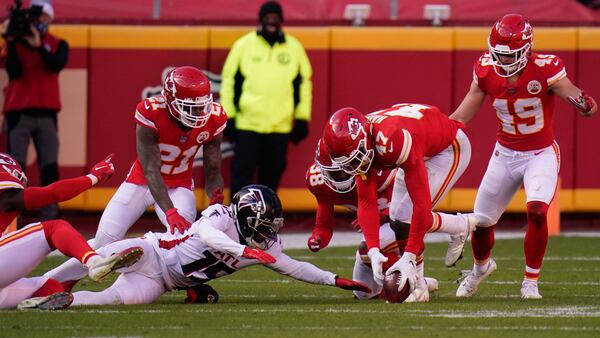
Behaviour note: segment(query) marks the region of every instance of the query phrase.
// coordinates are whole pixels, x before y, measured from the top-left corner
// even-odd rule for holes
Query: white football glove
[[[399,283],[399,288],[402,288],[407,281],[409,283],[410,293],[412,293],[415,289],[417,279],[416,262],[416,255],[409,252],[405,252],[399,260],[390,267],[387,271],[386,275],[390,275],[395,271],[399,271],[401,275],[401,279]]]
[[[373,273],[374,281],[380,286],[382,286],[384,277],[383,272],[383,262],[387,262],[388,258],[383,255],[378,248],[371,248],[368,252],[368,256],[370,260]]]

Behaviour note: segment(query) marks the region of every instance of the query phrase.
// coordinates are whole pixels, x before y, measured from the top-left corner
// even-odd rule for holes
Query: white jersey
[[[230,207],[218,204],[209,207],[203,211],[199,220],[192,224],[191,228],[182,235],[174,236],[168,233],[148,233],[143,237],[151,242],[161,261],[165,286],[169,289],[184,288],[207,282],[213,279],[231,274],[243,268],[256,264],[261,264],[258,260],[243,258],[242,254],[245,247],[244,240],[238,233]],[[305,282],[327,285],[335,285],[335,274],[320,269],[309,263],[295,260],[283,253],[280,237],[269,249],[265,251],[275,258],[276,263],[265,265],[277,272]]]

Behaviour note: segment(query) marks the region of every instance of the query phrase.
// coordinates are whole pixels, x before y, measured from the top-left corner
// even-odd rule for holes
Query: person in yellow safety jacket
[[[283,14],[281,6],[276,1],[267,1],[261,7],[259,13],[259,28],[254,32],[247,33],[235,42],[227,57],[222,71],[221,102],[228,116],[227,128],[224,135],[235,143],[232,166],[231,197],[243,186],[253,183],[253,179],[257,174],[257,183],[265,185],[276,191],[286,166],[288,144],[290,141],[296,145],[308,135],[308,124],[311,115],[312,101],[312,68],[304,48],[296,38],[282,32]]]

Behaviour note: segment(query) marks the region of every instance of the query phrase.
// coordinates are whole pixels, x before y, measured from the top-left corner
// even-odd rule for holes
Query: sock
[[[540,201],[532,201],[527,203],[527,215],[528,225],[524,242],[524,248],[526,268],[525,273],[525,279],[537,281],[547,245],[548,239],[547,216],[548,204]]]
[[[465,228],[466,226],[464,217],[459,214],[457,215],[441,213],[433,213],[439,215],[441,222],[437,232],[446,233],[452,235],[460,235],[465,233]]]
[[[65,291],[63,287],[60,282],[54,279],[50,278],[39,288],[39,289],[32,294],[31,298],[36,297],[43,297],[51,295],[59,292],[63,292]]]
[[[491,254],[491,251],[494,245],[494,225],[489,227],[476,227],[476,230],[472,232],[472,248],[475,265],[483,265],[487,268],[487,263]]]
[[[78,259],[81,263],[86,264],[87,260],[97,254],[88,244],[81,234],[74,229],[69,223],[63,220],[52,220],[43,222],[42,223],[47,241],[51,249],[58,249],[59,251],[67,256]]]
[[[69,280],[67,281],[61,282],[61,286],[63,287],[64,291],[68,292],[72,292],[72,290],[79,280]]]

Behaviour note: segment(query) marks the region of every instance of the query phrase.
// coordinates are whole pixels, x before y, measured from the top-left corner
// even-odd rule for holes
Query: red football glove
[[[308,248],[313,252],[317,252],[320,250],[326,248],[329,243],[332,237],[332,230],[327,228],[315,228],[311,235],[308,239],[307,244]]]
[[[271,264],[276,262],[276,259],[274,257],[260,249],[253,249],[249,247],[245,247],[242,256],[249,259],[255,259],[257,260],[263,264]]]
[[[110,154],[110,155],[100,162],[93,166],[88,176],[92,181],[92,186],[100,182],[104,181],[108,179],[113,175],[115,170],[112,161],[114,154]]]
[[[224,200],[224,196],[222,191],[221,188],[216,188],[211,195],[209,205],[218,204],[222,204]]]
[[[594,106],[594,102],[592,98],[586,93],[582,91],[579,97],[575,98],[571,96],[568,97],[569,102],[573,104],[584,116],[590,116],[589,112],[591,111]]]
[[[342,277],[336,276],[335,281],[336,288],[337,287],[347,290],[351,290],[360,291],[366,293],[371,293],[372,291],[368,286],[364,284],[357,281],[347,279]]]
[[[190,228],[191,224],[184,218],[179,214],[177,208],[171,208],[165,212],[165,213],[170,230],[171,234],[174,234],[176,229],[182,234],[186,230]]]

